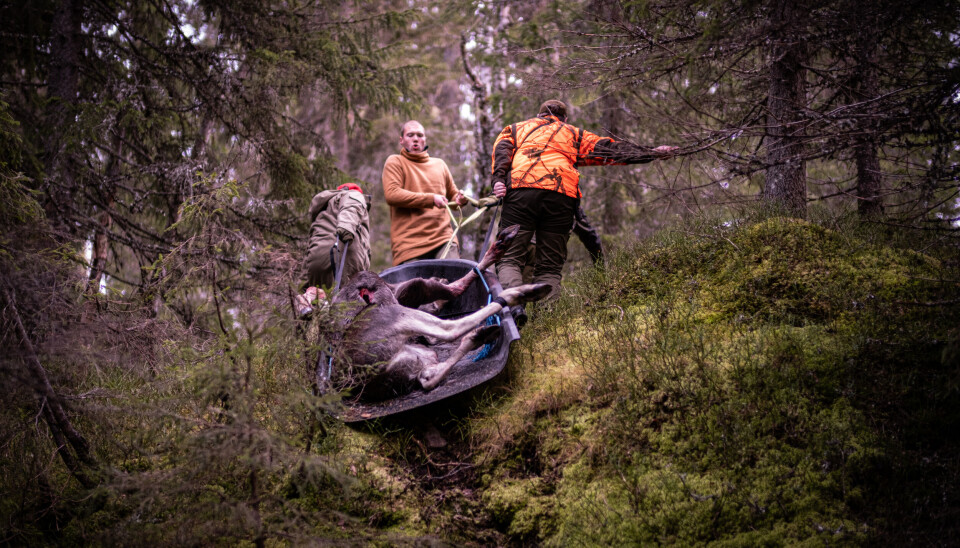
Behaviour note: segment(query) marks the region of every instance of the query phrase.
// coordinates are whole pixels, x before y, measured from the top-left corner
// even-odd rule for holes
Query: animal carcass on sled
[[[511,316],[500,312],[506,307],[541,299],[549,293],[550,287],[544,284],[528,285],[503,291],[494,275],[485,269],[494,263],[517,233],[517,226],[502,231],[479,264],[465,260],[426,260],[391,268],[379,275],[368,271],[357,273],[333,299],[334,311],[340,314],[333,337],[332,384],[337,389],[349,388],[353,394],[338,415],[348,423],[397,413],[445,398],[473,387],[492,378],[502,370],[507,360],[510,344],[519,337]],[[443,303],[435,314],[415,308],[439,301]],[[481,353],[471,353],[482,346]],[[446,284],[445,279],[457,280]]]

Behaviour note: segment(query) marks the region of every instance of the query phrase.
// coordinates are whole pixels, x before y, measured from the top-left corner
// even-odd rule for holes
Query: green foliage
[[[390,546],[416,535],[417,508],[402,501],[409,482],[381,456],[378,437],[351,431],[325,413],[330,398],[316,398],[310,391],[306,355],[315,356],[316,348],[305,343],[288,318],[237,314],[218,339],[201,344],[197,337],[166,320],[154,319],[148,333],[129,340],[137,325],[122,325],[116,342],[121,356],[101,354],[99,370],[65,370],[69,361],[46,356],[45,362],[52,375],[96,396],[96,401],[83,405],[82,427],[107,466],[101,485],[91,494],[71,488],[43,499],[32,484],[21,489],[22,497],[6,499],[0,508],[6,525],[5,536],[23,544],[219,545],[223,544],[377,542]],[[18,461],[38,452],[50,453],[44,439],[23,434],[13,437],[0,456],[0,461],[19,471],[32,471],[45,485],[66,483],[61,472],[43,459],[32,466]],[[33,420],[33,415],[5,416],[2,424],[7,431],[30,432],[12,425]],[[4,477],[4,491],[28,479],[18,473]],[[29,393],[16,393],[5,405],[26,405]],[[139,364],[146,356],[155,360],[155,369],[146,370]],[[37,519],[36,512],[54,513],[55,520]],[[86,358],[80,350],[68,360]]]
[[[850,486],[852,476],[859,476],[878,451],[872,436],[843,395],[844,385],[834,368],[848,356],[822,330],[770,328],[748,332],[697,326],[689,317],[636,319],[628,315],[630,325],[654,323],[633,363],[608,361],[612,354],[631,356],[624,348],[582,354],[584,366],[610,377],[613,367],[624,398],[614,402],[600,474],[594,469],[585,476],[573,476],[565,491],[600,489],[610,494],[605,505],[588,496],[565,507],[562,537],[573,541],[586,530],[580,516],[601,516],[605,527],[591,533],[632,543],[663,541],[685,544],[711,539],[751,545],[761,539],[792,543],[818,536],[817,526],[846,534],[831,536],[833,542],[857,542],[863,529],[844,513],[862,502],[860,488]],[[601,471],[608,467],[620,473],[614,482]],[[629,516],[620,528],[612,518],[619,514]],[[603,385],[600,390],[611,390],[615,385]]]
[[[18,122],[10,115],[9,106],[0,96],[0,228],[4,229],[3,235],[0,235],[0,246],[7,247],[6,237],[12,227],[38,222],[45,216],[37,198],[37,194],[27,185],[32,181],[18,171],[22,160],[22,140],[16,132]]]
[[[611,256],[606,270],[587,270],[568,281],[567,296],[550,306],[530,307],[532,319],[511,357],[509,396],[485,400],[478,413],[457,425],[468,446],[452,465],[477,472],[446,481],[441,451],[427,450],[410,425],[353,432],[324,414],[328,400],[310,395],[307,363],[319,348],[297,335],[286,303],[241,276],[229,281],[260,297],[255,306],[233,308],[229,290],[197,256],[207,241],[226,254],[232,244],[212,238],[212,219],[225,214],[238,189],[229,184],[193,200],[175,229],[193,237],[156,267],[170,295],[190,291],[200,319],[189,329],[174,316],[117,319],[105,347],[43,357],[54,378],[97,400],[82,403],[81,427],[108,466],[95,496],[71,488],[52,501],[25,484],[27,471],[57,486],[67,481],[63,467],[28,466],[24,456],[49,451],[49,440],[27,435],[29,392],[13,392],[2,427],[15,433],[0,459],[20,471],[3,480],[23,496],[0,505],[11,536],[25,543],[240,544],[265,542],[395,544],[479,539],[491,544],[595,545],[804,544],[859,545],[876,540],[955,538],[949,515],[956,506],[957,442],[941,434],[960,423],[955,305],[960,288],[944,268],[953,258],[909,251],[906,241],[878,233],[832,230],[806,222],[770,217],[725,226],[712,220],[688,224]],[[44,504],[56,509],[54,522],[36,517]],[[916,511],[934,512],[927,522],[912,523]],[[874,243],[899,241],[900,250]],[[261,259],[251,255],[250,276]]]
[[[488,420],[496,425],[479,428],[490,462],[484,502],[503,531],[522,539],[538,538],[548,545],[732,544],[804,544],[859,545],[872,539],[908,538],[902,530],[914,504],[895,495],[891,483],[918,496],[925,489],[910,477],[930,457],[940,464],[936,485],[954,502],[957,493],[946,485],[959,471],[951,463],[960,449],[950,442],[921,458],[906,448],[955,427],[960,417],[958,393],[939,388],[956,373],[941,362],[959,312],[954,303],[960,288],[932,256],[869,242],[870,233],[836,232],[807,222],[771,217],[727,227],[712,220],[688,223],[614,257],[607,271],[587,271],[569,282],[570,294],[547,311],[533,308],[534,322],[515,354],[536,353],[538,362],[514,397],[519,401],[566,401],[547,413],[534,413],[534,424],[513,430],[509,416],[519,412],[514,403],[493,410]],[[533,381],[553,368],[557,350],[570,357],[563,374],[572,387]],[[934,525],[955,536],[956,531],[942,518]],[[573,400],[561,395],[579,390],[584,394]]]

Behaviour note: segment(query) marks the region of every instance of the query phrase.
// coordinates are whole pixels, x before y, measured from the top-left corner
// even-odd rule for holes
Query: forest
[[[955,437],[960,411],[960,0],[289,0],[1,0],[0,5],[0,477],[0,545],[79,545],[592,546],[625,545],[957,545],[960,541],[960,442]],[[602,237],[606,261],[596,266],[577,238],[570,239],[561,298],[533,310],[501,377],[420,414],[348,427],[329,412],[339,394],[315,395],[309,388],[315,345],[304,337],[294,301],[303,283],[312,196],[351,182],[370,197],[371,271],[391,266],[390,216],[380,181],[385,159],[399,152],[400,125],[414,119],[424,126],[430,155],[445,160],[459,189],[476,198],[490,196],[493,143],[504,126],[533,117],[546,99],[564,100],[577,127],[635,145],[679,147],[671,159],[640,165],[583,168],[580,205]],[[460,231],[461,257],[476,260],[493,216],[490,211]]]

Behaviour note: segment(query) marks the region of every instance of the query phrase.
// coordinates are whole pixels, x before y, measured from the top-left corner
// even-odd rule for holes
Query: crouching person
[[[309,211],[312,221],[308,248],[304,266],[307,278],[306,291],[295,300],[300,316],[311,314],[314,301],[325,298],[324,288],[331,288],[335,285],[336,270],[344,260],[341,280],[348,280],[356,273],[368,269],[370,264],[369,223],[369,204],[359,185],[352,183],[346,183],[333,190],[322,191],[313,197]],[[348,252],[343,256],[345,246]],[[336,243],[338,249],[333,249]]]

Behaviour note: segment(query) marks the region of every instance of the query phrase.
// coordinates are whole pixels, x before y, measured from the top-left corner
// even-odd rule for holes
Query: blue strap
[[[331,352],[321,350],[320,353],[318,367],[317,373],[320,374],[325,365],[326,370],[325,374],[325,378],[329,386],[332,386],[332,375],[333,357]],[[328,351],[332,351],[332,347],[328,347]]]
[[[482,273],[476,265],[472,268],[477,274],[487,293],[487,304],[491,303],[493,298],[489,287]],[[492,351],[493,347],[493,343],[487,343],[472,361],[475,362],[488,357]],[[487,318],[484,325],[501,325],[501,319],[498,313]]]
[[[487,304],[490,304],[492,297],[490,293],[490,289],[482,273],[479,269],[478,266],[474,266],[473,269],[477,274],[487,293],[488,297]]]
[[[487,293],[487,303],[485,304],[490,304],[492,301],[492,294],[490,289],[482,273],[476,265],[473,269],[477,273]],[[500,318],[499,313],[495,315],[490,317],[487,321],[487,325],[492,325],[494,322],[498,325],[500,325]]]

